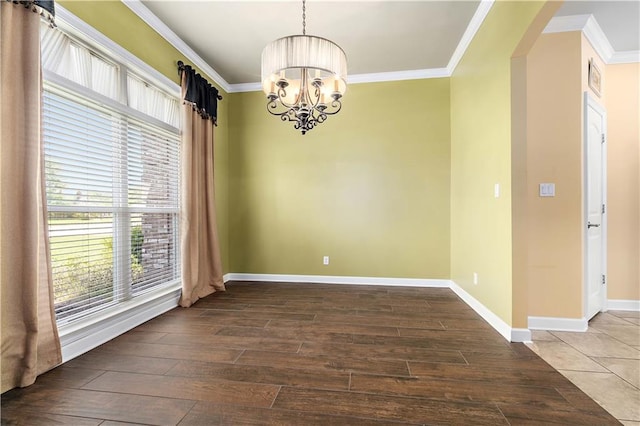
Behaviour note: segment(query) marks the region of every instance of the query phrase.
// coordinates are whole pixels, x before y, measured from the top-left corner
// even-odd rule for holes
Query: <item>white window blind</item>
[[[173,283],[180,279],[178,222],[180,191],[179,171],[180,157],[178,99],[144,81],[144,76],[132,76],[123,65],[108,59],[53,29],[47,27],[42,38],[60,56],[43,58],[45,69],[43,128],[50,245],[53,271],[55,306],[58,321],[68,323]],[[131,106],[130,90],[120,91],[133,78],[145,88],[134,95],[136,105]]]

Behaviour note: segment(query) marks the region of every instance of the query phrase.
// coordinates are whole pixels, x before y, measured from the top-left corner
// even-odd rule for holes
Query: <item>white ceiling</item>
[[[480,1],[411,1],[389,0],[365,1],[307,0],[307,33],[328,38],[340,45],[347,54],[349,75],[446,68],[453,54],[479,5]],[[293,0],[264,1],[226,0],[175,1],[142,0],[143,4],[189,46],[230,84],[253,83],[260,81],[260,57],[264,45],[277,38],[302,32],[301,1]],[[593,14],[615,51],[640,50],[640,1],[568,1],[561,7],[556,16]]]

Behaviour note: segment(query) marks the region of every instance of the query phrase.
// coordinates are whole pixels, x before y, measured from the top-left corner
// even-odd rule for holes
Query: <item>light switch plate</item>
[[[540,183],[539,186],[539,196],[542,197],[554,197],[555,195],[555,183]]]

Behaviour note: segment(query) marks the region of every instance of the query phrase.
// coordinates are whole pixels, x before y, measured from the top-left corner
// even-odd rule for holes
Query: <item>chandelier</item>
[[[302,0],[302,35],[292,35],[275,40],[266,46],[262,53],[262,66],[261,73],[263,90],[267,96],[267,109],[272,115],[279,116],[282,121],[294,122],[294,128],[304,134],[326,120],[329,115],[337,114],[342,106],[341,99],[346,90],[347,66],[345,53],[338,45],[327,39],[315,36],[306,35],[306,0]]]

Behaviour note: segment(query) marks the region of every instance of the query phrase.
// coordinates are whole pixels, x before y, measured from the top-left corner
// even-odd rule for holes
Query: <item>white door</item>
[[[586,234],[585,261],[585,270],[586,319],[590,319],[599,312],[605,309],[606,287],[605,264],[606,254],[605,238],[606,218],[605,194],[606,182],[605,166],[606,152],[606,111],[589,94],[585,93],[585,203],[586,217],[585,230]]]

